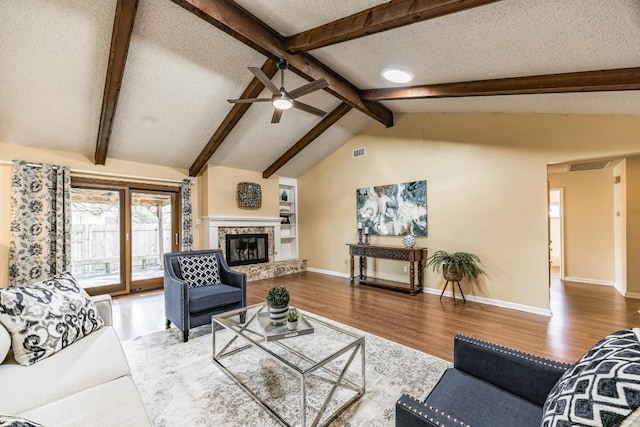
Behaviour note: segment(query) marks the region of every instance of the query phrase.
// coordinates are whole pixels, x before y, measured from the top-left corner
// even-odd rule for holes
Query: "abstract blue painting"
[[[414,236],[427,236],[427,184],[426,180],[390,185],[379,186],[357,189],[357,223],[370,235],[385,235],[400,236],[410,234]]]

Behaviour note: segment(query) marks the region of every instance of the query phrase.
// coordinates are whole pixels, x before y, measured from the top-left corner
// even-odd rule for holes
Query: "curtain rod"
[[[117,178],[136,179],[148,181],[152,181],[172,183],[182,183],[182,179],[176,179],[160,178],[140,176],[132,175],[120,174],[104,172],[85,170],[75,169],[70,169],[71,173],[99,176],[101,176],[106,178],[110,177]],[[13,165],[13,161],[0,160],[0,164]],[[26,163],[30,166],[37,167],[41,167],[41,165],[36,163],[28,162]]]

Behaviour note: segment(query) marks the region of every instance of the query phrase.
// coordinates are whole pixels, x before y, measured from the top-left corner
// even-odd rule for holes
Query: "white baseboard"
[[[496,306],[520,311],[551,317],[553,313],[548,309],[544,309],[537,307],[514,303],[498,300],[471,295],[465,295],[466,300],[494,306]],[[443,290],[430,288],[425,288],[423,292],[431,294],[440,295]],[[450,291],[445,291],[443,296],[453,298],[453,293]],[[456,294],[456,298],[461,299],[458,291]]]
[[[606,286],[614,286],[615,284],[614,282],[602,280],[575,277],[565,276],[563,280],[568,281],[580,283],[590,284]]]
[[[632,292],[628,292],[624,295],[626,298],[639,299],[640,299],[640,293]]]
[[[307,267],[307,271],[319,273],[334,276],[340,277],[349,279],[350,275],[346,273],[337,272],[333,271],[325,270],[309,267]]]
[[[536,307],[508,302],[471,295],[465,295],[466,299],[470,301],[516,310],[551,317],[551,311],[548,309],[543,309]],[[340,277],[349,279],[349,274],[307,267],[307,272],[308,271]],[[440,295],[441,290],[430,288],[425,288],[423,292],[427,293]],[[450,297],[454,296],[450,291],[446,291],[443,295]],[[460,299],[460,295],[456,296]]]

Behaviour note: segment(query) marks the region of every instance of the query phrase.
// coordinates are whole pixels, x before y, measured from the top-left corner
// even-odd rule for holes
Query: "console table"
[[[350,252],[350,283],[353,284],[357,281],[360,284],[369,285],[399,291],[406,292],[413,296],[422,291],[424,278],[424,271],[427,255],[427,248],[408,248],[400,246],[386,246],[351,244],[347,244]],[[365,276],[367,268],[367,258],[377,258],[408,262],[409,266],[409,284],[400,282]],[[359,275],[355,277],[354,270],[354,257],[359,256]],[[417,286],[415,282],[415,274],[416,262],[417,264],[418,275]]]

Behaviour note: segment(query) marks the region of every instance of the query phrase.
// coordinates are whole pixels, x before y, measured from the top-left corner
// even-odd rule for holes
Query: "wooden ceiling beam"
[[[171,0],[176,4],[180,6],[257,51],[272,59],[282,58],[287,60],[292,71],[309,81],[324,78],[330,85],[325,90],[342,101],[359,110],[388,127],[393,126],[393,112],[381,104],[374,102],[366,103],[361,100],[359,94],[359,89],[335,72],[308,54],[293,55],[285,50],[282,37],[274,30],[232,1],[226,0]]]
[[[288,150],[278,159],[263,172],[263,178],[267,179],[288,162],[342,117],[349,112],[352,108],[351,106],[343,102],[337,107],[323,118],[320,122]]]
[[[377,101],[436,98],[533,94],[583,92],[640,90],[640,67],[628,68],[541,75],[485,80],[393,88],[385,88],[366,90],[361,91],[362,100]]]
[[[94,160],[96,165],[104,165],[106,161],[112,128],[115,115],[131,38],[138,4],[138,0],[118,0],[116,7],[107,72],[103,94],[102,106]]]
[[[284,48],[291,53],[299,53],[351,40],[415,23],[470,9],[498,1],[500,0],[393,0],[303,32],[284,38]]]
[[[248,110],[252,104],[237,103],[232,106],[230,111],[214,133],[189,170],[190,176],[197,176],[204,168],[212,156],[243,116]],[[265,87],[255,76],[239,98],[253,98],[258,97]],[[275,60],[267,59],[261,69],[270,79],[275,75],[278,70]]]

